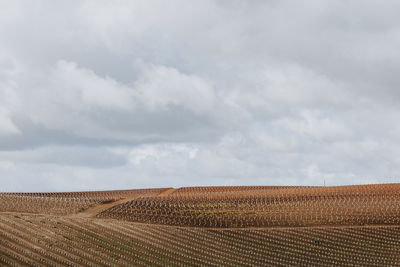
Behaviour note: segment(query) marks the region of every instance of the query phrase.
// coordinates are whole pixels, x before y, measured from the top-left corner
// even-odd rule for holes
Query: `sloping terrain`
[[[161,189],[149,189],[127,190],[104,191],[82,192],[41,193],[0,193],[0,212],[22,212],[43,214],[64,215],[79,213],[99,204],[111,203],[123,199],[130,200],[140,196],[155,196],[167,189],[159,188]]]
[[[148,197],[140,197],[131,201],[116,205],[98,214],[98,218],[112,218],[140,222],[184,226],[207,227],[256,227],[338,225],[360,225],[383,224],[396,225],[400,223],[400,184],[388,184],[384,185],[347,186],[335,187],[318,187],[254,188],[250,190],[244,190],[206,191],[202,190],[179,193],[179,189],[170,195],[163,195]]]
[[[400,266],[400,222],[399,201],[400,184],[330,187],[214,187],[146,189],[117,191],[63,193],[0,193],[0,266],[241,266]]]

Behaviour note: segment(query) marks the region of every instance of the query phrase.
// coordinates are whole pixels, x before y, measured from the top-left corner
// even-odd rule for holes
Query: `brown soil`
[[[75,218],[87,218],[94,217],[98,214],[114,206],[119,205],[136,199],[140,197],[141,197],[141,195],[137,195],[135,196],[123,198],[118,200],[105,203],[95,204],[79,213],[69,215],[68,217]],[[159,196],[164,196],[168,195],[172,193],[177,189],[174,188],[168,188],[157,195]]]
[[[36,216],[30,214],[0,213],[0,265],[29,266],[398,266],[400,262],[400,242],[400,226],[394,226],[307,227],[224,229],[181,227],[129,222],[107,219],[53,216],[48,215]]]
[[[100,192],[86,192],[47,194],[0,194],[0,266],[7,266],[400,266],[400,184],[336,187],[238,187],[224,188],[220,187],[176,189],[172,188]],[[64,207],[65,213],[53,214]],[[82,196],[82,202],[76,202],[77,196]],[[100,213],[106,218],[97,218]],[[242,221],[245,227],[238,227]],[[78,213],[70,215],[80,209]]]

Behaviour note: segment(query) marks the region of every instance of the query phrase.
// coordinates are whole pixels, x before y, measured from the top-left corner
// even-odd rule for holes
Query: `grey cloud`
[[[11,161],[15,161],[30,164],[42,163],[43,164],[49,164],[73,166],[85,166],[91,168],[110,168],[125,165],[127,161],[126,157],[110,152],[109,149],[102,147],[87,147],[77,146],[79,147],[71,146],[66,147],[60,146],[47,146],[34,149],[29,149],[13,151],[0,151],[0,159]]]
[[[324,179],[334,184],[396,181],[400,157],[398,150],[399,134],[399,78],[397,74],[400,64],[399,39],[400,21],[397,15],[399,3],[395,1],[350,1],[346,4],[336,1],[203,1],[199,2],[150,0],[124,2],[74,1],[0,2],[0,190],[12,191],[75,190],[161,186],[251,184],[320,184]]]

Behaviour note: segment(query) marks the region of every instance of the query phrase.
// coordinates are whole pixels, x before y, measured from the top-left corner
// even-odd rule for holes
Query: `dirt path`
[[[70,215],[66,217],[83,218],[95,217],[98,213],[99,213],[113,206],[136,199],[139,196],[137,196],[130,198],[126,198],[122,199],[112,202],[104,204],[97,204],[79,213]]]
[[[125,198],[114,201],[109,203],[101,204],[97,204],[79,213],[70,215],[66,217],[75,218],[89,218],[94,217],[98,214],[105,210],[117,205],[134,200],[142,195],[136,195],[134,196]],[[159,194],[157,195],[159,196],[163,195],[167,195],[175,191],[177,189],[173,188],[167,188]]]
[[[167,189],[159,194],[158,196],[163,196],[171,194],[178,189],[174,188],[170,188],[168,189]]]

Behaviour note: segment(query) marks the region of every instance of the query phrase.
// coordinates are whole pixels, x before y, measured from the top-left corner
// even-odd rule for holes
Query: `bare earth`
[[[396,266],[400,265],[400,184],[331,187],[214,187],[142,189],[136,190],[56,193],[0,193],[0,266]]]

